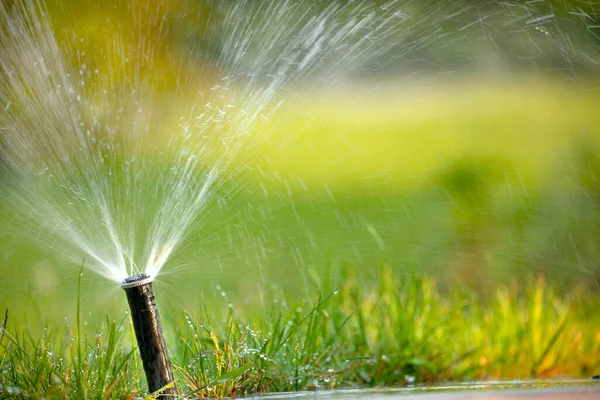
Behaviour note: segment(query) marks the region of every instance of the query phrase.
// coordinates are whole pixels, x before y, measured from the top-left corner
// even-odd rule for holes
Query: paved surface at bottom
[[[356,394],[348,396],[341,395],[340,398],[349,399],[355,399],[364,398],[368,400],[443,400],[506,400],[510,399],[525,400],[600,400],[600,384],[596,387],[583,387],[579,388],[575,387],[565,388],[516,390],[466,391],[462,391],[435,393],[403,393],[371,394],[364,396]],[[335,399],[339,396],[331,396]]]
[[[255,397],[255,399],[297,399],[302,400],[306,399],[327,400],[350,399],[383,400],[506,400],[510,399],[525,400],[600,400],[600,383],[589,384],[579,386],[571,386],[536,388],[501,388],[472,389],[446,390],[411,391],[410,389],[375,390],[371,389],[364,390],[349,390],[310,392],[282,393]]]
[[[461,399],[470,400],[506,400],[510,399],[527,400],[588,400],[600,400],[600,386],[596,389],[586,388],[582,389],[572,388],[564,390],[560,389],[527,390],[480,392],[476,393],[468,392],[464,392],[437,394],[427,394],[403,396],[396,396],[400,399],[404,397],[413,400],[421,399],[426,400],[457,400]],[[388,395],[387,399],[391,400]],[[383,395],[380,399],[384,399]]]

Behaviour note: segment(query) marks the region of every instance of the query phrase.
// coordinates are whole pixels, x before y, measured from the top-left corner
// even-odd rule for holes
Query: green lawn
[[[447,380],[514,378],[589,377],[600,369],[600,336],[597,314],[598,301],[583,304],[576,291],[566,295],[541,279],[527,281],[511,287],[497,287],[484,301],[470,290],[455,288],[442,296],[433,279],[397,277],[387,265],[379,269],[379,283],[367,288],[356,274],[346,271],[338,288],[324,285],[321,293],[294,300],[280,291],[257,293],[239,306],[223,291],[221,301],[207,305],[199,312],[173,311],[164,293],[158,294],[168,328],[167,332],[179,390],[193,397],[236,396],[260,392],[308,390],[364,386],[391,386]],[[83,329],[80,320],[66,329],[53,323],[39,335],[9,328],[2,338],[0,395],[39,398],[129,398],[144,391],[140,361],[131,349],[135,346],[126,315],[115,323],[110,317],[93,329]],[[84,310],[81,321],[86,321]]]
[[[241,395],[256,392],[357,386],[398,385],[446,380],[541,377],[589,377],[600,370],[600,326],[597,315],[600,248],[600,159],[598,155],[600,98],[592,91],[548,81],[525,81],[504,88],[483,82],[408,90],[392,89],[384,96],[344,93],[290,102],[266,123],[254,127],[256,134],[236,164],[237,177],[219,188],[225,202],[216,197],[158,278],[155,285],[181,390],[199,396]],[[35,228],[20,226],[13,216],[0,230],[1,311],[8,307],[10,316],[0,344],[0,397],[9,397],[16,388],[34,397],[121,398],[144,391],[144,382],[125,311],[125,296],[117,286],[85,270],[79,288],[77,266],[65,266],[40,247]],[[76,318],[78,298],[81,305],[80,320]]]

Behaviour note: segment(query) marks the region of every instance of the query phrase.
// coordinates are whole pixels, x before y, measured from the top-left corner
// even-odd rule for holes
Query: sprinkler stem
[[[159,399],[174,399],[177,395],[171,364],[169,358],[152,287],[152,279],[147,274],[140,274],[126,278],[120,286],[125,290],[130,308],[135,334],[147,381],[149,392],[154,393],[160,390]],[[169,383],[171,387],[165,388]]]

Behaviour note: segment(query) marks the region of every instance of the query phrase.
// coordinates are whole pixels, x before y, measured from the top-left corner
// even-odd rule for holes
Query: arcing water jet
[[[131,312],[131,316],[138,346],[150,393],[160,392],[159,398],[174,398],[177,394],[174,377],[164,337],[161,323],[152,286],[152,278],[144,273],[126,278],[121,284],[126,293]]]

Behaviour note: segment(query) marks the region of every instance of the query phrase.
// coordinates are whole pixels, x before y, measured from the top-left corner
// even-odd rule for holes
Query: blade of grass
[[[535,376],[539,371],[539,369],[543,363],[546,357],[566,327],[569,319],[565,317],[556,329],[544,348],[543,352],[540,355],[533,366],[531,374]]]
[[[6,327],[7,325],[9,312],[7,307],[6,311],[5,309],[5,314],[3,323],[1,328],[0,329],[0,345],[1,345],[4,334],[5,330],[6,332]]]

